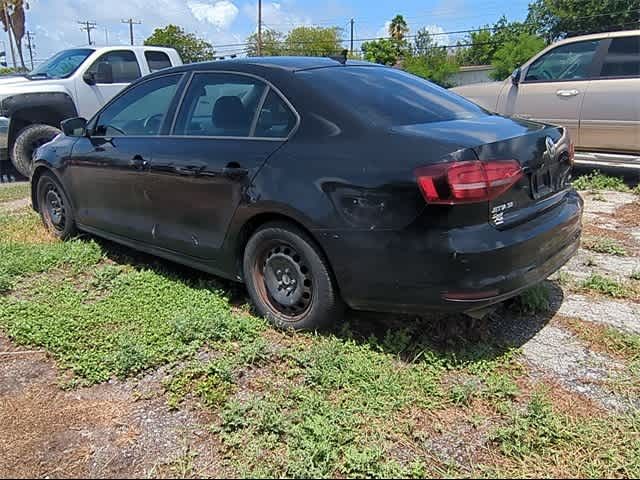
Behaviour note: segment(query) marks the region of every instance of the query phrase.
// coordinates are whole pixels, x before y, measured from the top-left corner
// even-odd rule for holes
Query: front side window
[[[64,50],[58,53],[29,73],[28,77],[31,78],[39,77],[49,79],[65,78],[72,74],[94,51],[93,49],[85,48]]]
[[[93,135],[110,137],[123,136],[135,136],[158,135],[162,126],[176,91],[177,87],[182,75],[177,74],[157,78],[138,85],[128,90],[105,108],[100,114],[95,125]]]
[[[530,82],[541,81],[578,80],[589,78],[592,72],[590,72],[593,59],[601,40],[586,41],[567,44],[555,48],[533,62],[528,69],[525,80]]]
[[[244,137],[249,136],[254,117],[266,85],[262,82],[251,77],[241,75],[222,73],[198,73],[192,78],[178,115],[174,132],[175,135],[203,136],[225,136]]]
[[[286,138],[297,123],[297,118],[279,95],[272,89],[270,89],[258,117],[255,132],[255,137],[276,138]]]
[[[93,74],[99,83],[107,84],[118,83],[130,83],[141,77],[141,74],[138,62],[133,51],[122,50],[124,51],[115,51],[106,53],[99,58],[86,72]]]
[[[640,76],[640,36],[614,38],[604,59],[600,77],[629,77]]]
[[[172,67],[171,62],[167,54],[163,52],[159,51],[145,51],[145,58],[149,67],[150,72],[154,72],[162,69]]]

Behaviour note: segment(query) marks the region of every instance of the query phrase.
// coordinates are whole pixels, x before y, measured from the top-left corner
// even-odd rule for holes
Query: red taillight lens
[[[523,175],[522,168],[516,160],[484,161],[468,161],[443,163],[417,168],[415,172],[418,184],[426,201],[435,204],[454,204],[487,201],[497,197],[513,186]]]

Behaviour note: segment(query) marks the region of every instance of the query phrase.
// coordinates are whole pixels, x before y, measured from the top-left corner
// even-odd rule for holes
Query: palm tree
[[[389,35],[397,42],[403,42],[405,35],[408,33],[409,29],[405,20],[402,15],[397,14],[391,21],[389,28]]]
[[[30,8],[27,2],[23,0],[0,0],[0,21],[1,21],[5,31],[7,31],[10,36],[12,33],[16,43],[16,47],[19,55],[22,68],[26,69],[23,56],[22,47],[22,42],[25,32],[25,9]]]

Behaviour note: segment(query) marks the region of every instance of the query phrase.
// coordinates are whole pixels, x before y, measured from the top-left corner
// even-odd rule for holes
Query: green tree
[[[289,32],[284,41],[284,52],[288,55],[323,56],[334,55],[342,51],[340,36],[341,29],[337,27],[317,27],[302,26],[293,29]]]
[[[545,47],[545,40],[537,36],[527,33],[521,33],[518,37],[501,45],[495,54],[492,63],[494,69],[490,75],[497,80],[502,80],[509,76],[514,69],[522,64]]]
[[[464,43],[471,44],[467,47],[459,47],[456,54],[457,59],[460,64],[467,65],[490,65],[498,46],[493,37],[492,30],[488,27],[477,32],[472,32]]]
[[[402,62],[403,69],[408,72],[422,77],[428,79],[433,82],[446,87],[451,85],[449,79],[452,74],[458,71],[459,67],[455,58],[448,55],[447,48],[438,46],[431,35],[426,29],[422,29],[417,32],[412,50],[412,54],[405,56]]]
[[[261,56],[276,56],[284,54],[284,47],[283,43],[284,35],[280,32],[270,29],[266,29],[262,31],[262,43]],[[253,33],[247,39],[247,56],[258,56],[257,41],[257,33]]]
[[[191,63],[209,60],[214,58],[215,51],[212,45],[203,39],[199,38],[192,33],[186,33],[181,27],[171,24],[161,28],[156,28],[152,34],[144,42],[145,45],[152,46],[161,46],[174,48],[180,55],[184,63]]]
[[[636,28],[640,20],[640,0],[536,0],[530,4],[526,23],[536,25],[538,34],[542,36],[549,42],[568,36]]]
[[[361,47],[363,54],[365,60],[376,63],[391,66],[396,64],[398,60],[398,51],[396,43],[390,39],[381,39],[372,41],[364,42]]]
[[[397,42],[404,42],[405,37],[409,30],[407,23],[402,15],[397,14],[391,21],[388,29],[390,37]]]

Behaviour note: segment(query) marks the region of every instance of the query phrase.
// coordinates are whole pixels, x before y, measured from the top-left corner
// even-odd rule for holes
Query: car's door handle
[[[141,155],[138,154],[133,156],[129,163],[130,166],[134,168],[134,169],[141,170],[145,169],[148,165],[148,161]]]
[[[560,89],[561,90],[557,90],[556,95],[562,97],[570,97],[578,95],[580,93],[579,90],[575,89],[568,90]]]
[[[248,175],[249,171],[248,169],[240,167],[224,167],[222,170],[222,176],[229,178],[235,178],[235,179],[244,177]]]

